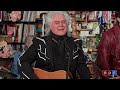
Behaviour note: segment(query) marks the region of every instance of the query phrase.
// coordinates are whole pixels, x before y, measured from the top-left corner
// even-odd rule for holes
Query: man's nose
[[[59,22],[61,23],[58,25],[63,26],[63,22]]]

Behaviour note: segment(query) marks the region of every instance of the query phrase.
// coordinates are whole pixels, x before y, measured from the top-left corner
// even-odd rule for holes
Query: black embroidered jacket
[[[85,63],[83,52],[82,54],[81,50],[75,43],[76,40],[72,38],[67,36],[66,38],[62,38],[61,40],[58,40],[53,37],[49,36],[40,37],[36,37],[33,39],[33,43],[22,55],[19,59],[21,59],[18,62],[19,71],[21,76],[22,77],[26,79],[38,79],[38,78],[34,73],[32,69],[34,62],[34,67],[42,69],[48,71],[66,70],[67,72],[68,62],[69,60],[69,70],[72,74],[74,79],[76,79],[76,72],[77,72],[81,79],[87,79],[91,78],[91,76],[88,67],[87,69],[86,61]],[[65,43],[63,43],[59,42],[61,41]]]

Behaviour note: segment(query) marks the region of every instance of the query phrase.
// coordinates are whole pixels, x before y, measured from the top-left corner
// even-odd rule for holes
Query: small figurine
[[[14,22],[21,19],[21,11],[12,11],[10,14],[10,20]]]
[[[0,41],[0,58],[7,58],[13,55],[13,53],[11,45],[8,45],[6,41]]]

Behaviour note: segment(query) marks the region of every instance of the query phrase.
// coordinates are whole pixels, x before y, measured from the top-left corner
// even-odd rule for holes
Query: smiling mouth
[[[65,29],[59,29],[59,31],[63,31]]]

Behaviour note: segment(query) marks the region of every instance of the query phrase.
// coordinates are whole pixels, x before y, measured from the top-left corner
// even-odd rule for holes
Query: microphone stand
[[[69,74],[70,62],[70,49],[68,45],[67,46],[66,38],[64,38],[65,46],[65,51],[66,55],[65,53],[66,65],[67,63],[66,68],[66,72],[67,70],[66,75],[66,79],[69,79]]]
[[[69,64],[70,58],[70,53],[71,52],[67,51],[66,56],[66,60],[67,66],[66,71],[67,69],[66,75],[66,79],[69,79],[69,72],[70,62]]]

